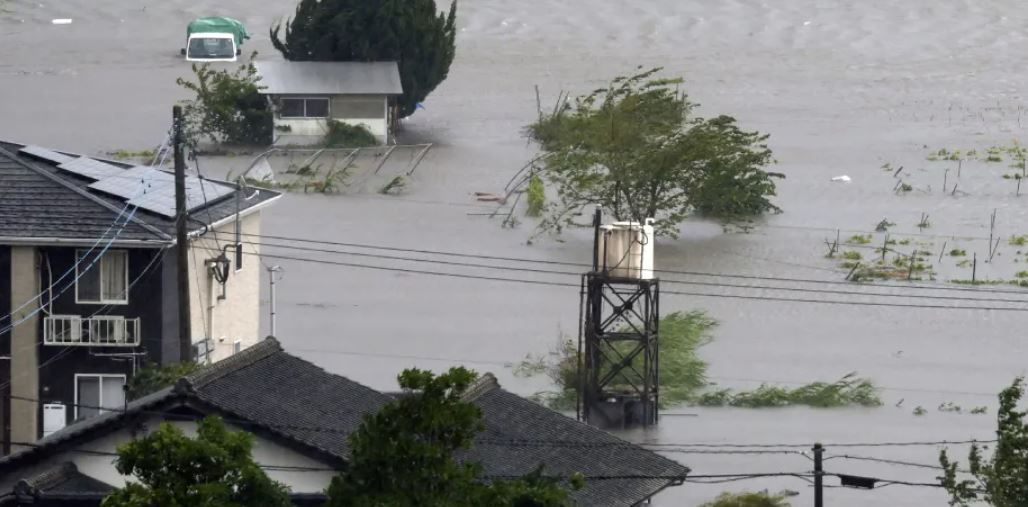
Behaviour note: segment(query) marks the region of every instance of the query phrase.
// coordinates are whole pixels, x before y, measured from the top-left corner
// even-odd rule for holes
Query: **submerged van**
[[[181,54],[186,57],[186,61],[207,62],[215,62],[219,61],[234,62],[241,53],[241,46],[244,40],[250,38],[240,21],[226,17],[203,17],[195,20],[187,26],[187,32],[186,47],[181,49]]]

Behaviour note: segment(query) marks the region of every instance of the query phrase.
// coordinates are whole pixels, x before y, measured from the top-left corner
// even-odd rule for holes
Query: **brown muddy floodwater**
[[[458,56],[448,78],[405,125],[402,142],[435,142],[402,195],[389,197],[370,191],[333,196],[290,194],[265,214],[264,234],[355,243],[577,262],[589,259],[589,234],[580,231],[526,245],[534,224],[529,220],[510,230],[481,215],[495,206],[474,201],[473,191],[497,192],[533,154],[519,130],[535,117],[535,84],[550,105],[559,91],[586,92],[637,66],[664,66],[668,74],[682,76],[703,114],[732,114],[744,127],[768,132],[784,180],[776,202],[785,210],[743,235],[695,220],[683,224],[680,238],[657,243],[658,268],[712,273],[839,281],[846,272],[825,256],[824,239],[870,231],[884,217],[895,223],[891,234],[929,252],[939,281],[970,277],[970,268],[940,251],[961,248],[978,257],[977,278],[1011,279],[1027,260],[1006,238],[1028,232],[1028,196],[1015,196],[1008,162],[985,163],[984,150],[1024,136],[1027,12],[1019,2],[955,0],[846,2],[726,0],[697,2],[588,0],[544,1],[466,0],[459,5]],[[832,380],[854,370],[883,386],[881,408],[828,410],[797,408],[766,410],[677,408],[653,430],[628,433],[632,440],[661,443],[828,444],[827,455],[844,454],[935,464],[936,446],[833,448],[831,443],[987,439],[994,429],[995,393],[1025,371],[1027,312],[944,308],[974,305],[1028,310],[1028,294],[856,287],[673,275],[663,287],[699,295],[664,295],[665,311],[703,309],[721,321],[714,342],[701,349],[714,382],[731,387]],[[89,153],[153,147],[165,136],[172,103],[186,97],[173,81],[190,70],[178,55],[185,24],[198,15],[221,14],[239,17],[256,36],[246,47],[278,59],[266,36],[270,23],[293,12],[290,1],[8,0],[0,4],[0,138]],[[279,286],[279,336],[288,349],[334,372],[383,390],[394,388],[396,372],[411,365],[438,369],[457,363],[495,372],[506,388],[525,394],[548,387],[542,379],[515,378],[504,364],[550,348],[560,333],[577,330],[578,289],[315,264],[267,258],[286,269]],[[800,454],[717,454],[669,453],[699,474],[809,471],[812,463]],[[725,490],[794,489],[796,506],[811,502],[810,484],[795,478],[771,478],[723,484],[687,484],[659,494],[655,505],[695,505]],[[896,486],[874,491],[828,489],[829,505],[942,506],[947,498],[935,488]],[[265,253],[472,275],[577,283],[577,277],[266,249]],[[918,482],[934,480],[937,470],[847,459],[826,461],[828,471]],[[971,298],[964,300],[782,291],[783,287]],[[976,149],[983,156],[963,163],[927,160],[930,150]],[[247,157],[204,159],[213,175],[245,169]],[[989,416],[940,412],[943,403],[989,407]],[[991,263],[985,262],[992,210],[999,247]],[[932,308],[817,304],[824,300],[919,305]],[[893,167],[913,190],[897,196]],[[711,282],[723,286],[671,285],[671,280]],[[725,287],[725,283],[780,287],[776,289]],[[930,215],[930,228],[917,228],[922,212]],[[73,18],[71,25],[51,25],[52,18]],[[831,182],[845,174],[851,183]]]

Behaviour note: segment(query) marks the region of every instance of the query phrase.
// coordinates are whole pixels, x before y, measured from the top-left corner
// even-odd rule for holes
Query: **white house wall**
[[[388,142],[389,129],[388,116],[388,100],[387,96],[365,95],[356,95],[352,96],[334,96],[330,98],[329,118],[349,125],[366,127],[383,145]],[[276,114],[274,121],[277,144],[319,144],[328,131],[328,118],[281,118]]]
[[[133,437],[129,429],[121,429],[113,433],[78,446],[75,450],[59,453],[35,466],[23,468],[19,477],[0,478],[0,490],[8,492],[17,480],[34,475],[65,462],[73,462],[81,473],[116,487],[123,487],[131,477],[120,475],[114,466],[115,456],[101,455],[93,453],[115,453],[118,445],[132,441]],[[328,464],[308,457],[288,447],[255,435],[252,455],[256,463],[264,466],[316,468],[331,469]],[[269,477],[286,485],[295,493],[323,493],[337,472],[326,470],[281,471],[277,470],[265,470]],[[197,424],[191,421],[169,421],[188,435],[195,438]],[[145,421],[146,434],[155,431],[164,419],[154,416]],[[234,430],[240,429],[229,425]]]
[[[242,350],[259,342],[260,304],[260,285],[262,266],[257,256],[252,254],[260,252],[259,245],[249,244],[260,239],[254,236],[243,235],[243,270],[236,272],[235,267],[235,221],[219,227],[192,241],[189,254],[191,335],[194,343],[210,338],[210,360],[214,362],[232,355],[235,340],[240,340]],[[226,298],[220,301],[221,286],[214,278],[207,266],[206,261],[218,257],[225,246],[231,263],[229,278],[225,287]],[[241,230],[242,234],[260,234],[260,213],[256,212],[241,218]]]

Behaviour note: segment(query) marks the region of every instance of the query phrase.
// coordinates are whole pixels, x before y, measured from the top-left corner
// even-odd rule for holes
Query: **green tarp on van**
[[[232,18],[224,17],[202,17],[195,20],[188,25],[187,30],[187,38],[194,33],[229,33],[233,34],[237,47],[241,46],[244,39],[250,38],[242,23]]]

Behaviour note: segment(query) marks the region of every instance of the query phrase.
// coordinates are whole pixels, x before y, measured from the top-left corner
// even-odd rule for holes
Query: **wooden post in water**
[[[911,252],[908,274],[907,281],[911,280],[915,265],[917,255],[917,248]]]
[[[944,241],[944,243],[940,252],[939,259],[940,264],[941,262],[947,245],[947,241]]]
[[[976,268],[977,264],[976,253],[975,251],[973,258],[972,277],[972,284],[976,284]]]

